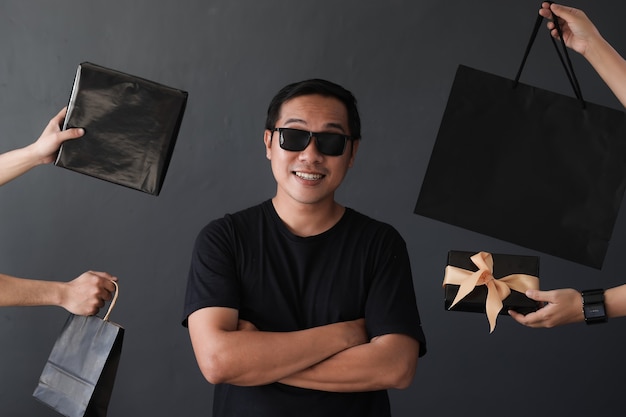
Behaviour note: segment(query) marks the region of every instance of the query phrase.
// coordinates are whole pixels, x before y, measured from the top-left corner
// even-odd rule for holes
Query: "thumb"
[[[76,139],[84,135],[85,132],[83,128],[71,128],[61,132],[60,136],[62,140]]]
[[[568,8],[559,4],[555,3],[552,3],[550,6],[550,10],[558,14],[561,14],[562,12],[566,12]]]
[[[549,292],[532,289],[528,289],[530,290],[526,290],[525,295],[529,298],[533,299],[535,301],[549,302],[551,297],[549,297]]]
[[[568,20],[577,12],[577,10],[571,7],[565,6],[558,4],[554,3],[550,5],[550,10],[559,17],[560,17],[567,21]]]

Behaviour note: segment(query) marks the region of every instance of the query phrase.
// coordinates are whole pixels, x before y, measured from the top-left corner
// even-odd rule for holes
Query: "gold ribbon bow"
[[[486,312],[490,326],[490,334],[495,329],[497,317],[500,311],[503,307],[503,300],[508,297],[512,289],[523,293],[528,289],[539,289],[539,279],[535,276],[524,274],[513,274],[497,279],[493,277],[493,259],[491,254],[487,252],[480,252],[470,257],[474,264],[478,267],[478,271],[475,272],[448,265],[446,268],[443,285],[449,284],[460,285],[459,289],[456,296],[449,309],[459,302],[479,285],[487,285]]]

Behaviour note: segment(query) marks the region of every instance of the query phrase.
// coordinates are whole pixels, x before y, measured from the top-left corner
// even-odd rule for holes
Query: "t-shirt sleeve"
[[[405,242],[398,232],[390,226],[379,236],[376,248],[377,255],[373,256],[372,266],[373,280],[369,291],[365,309],[365,318],[371,337],[394,333],[406,334],[417,340],[420,344],[419,356],[423,356],[426,352],[426,340],[422,328],[415,295],[409,258]]]
[[[231,221],[226,217],[211,222],[201,230],[197,237],[193,248],[190,267],[188,275],[182,323],[186,328],[189,315],[198,310],[207,307],[222,307],[239,308],[239,293],[235,258],[236,254],[232,244],[234,232]]]

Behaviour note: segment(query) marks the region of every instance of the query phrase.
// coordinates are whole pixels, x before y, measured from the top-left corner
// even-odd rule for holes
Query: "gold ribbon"
[[[500,311],[503,307],[503,300],[508,297],[512,289],[517,291],[523,293],[528,289],[539,289],[539,279],[535,276],[524,274],[513,274],[497,279],[493,277],[493,259],[491,254],[487,252],[480,252],[470,257],[474,264],[478,267],[478,271],[475,272],[448,265],[446,268],[443,284],[461,285],[454,300],[448,309],[450,309],[457,303],[470,293],[476,286],[483,285],[487,285],[486,313],[490,326],[490,334],[495,329],[497,317]]]

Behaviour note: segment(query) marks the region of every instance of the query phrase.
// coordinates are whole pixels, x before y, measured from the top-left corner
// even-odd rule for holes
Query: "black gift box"
[[[511,274],[524,274],[539,277],[539,257],[502,254],[492,254],[493,262],[493,277],[499,279]],[[529,298],[523,293],[511,289],[510,295],[503,300],[503,307],[498,314],[508,315],[507,311],[512,310],[525,314],[535,311],[541,307],[540,303]],[[485,285],[475,286],[473,290],[450,310],[459,311],[485,313],[485,303],[487,295],[487,289]],[[478,267],[469,259],[477,252],[457,251],[448,251],[448,265],[471,271],[477,271]],[[444,287],[444,304],[446,311],[453,302],[461,285],[447,284]]]
[[[170,162],[186,105],[188,93],[149,80],[85,62],[79,65],[74,82],[63,129],[78,127],[85,128],[85,134],[81,138],[64,142],[58,154],[55,165],[97,178],[155,195],[159,194]]]

